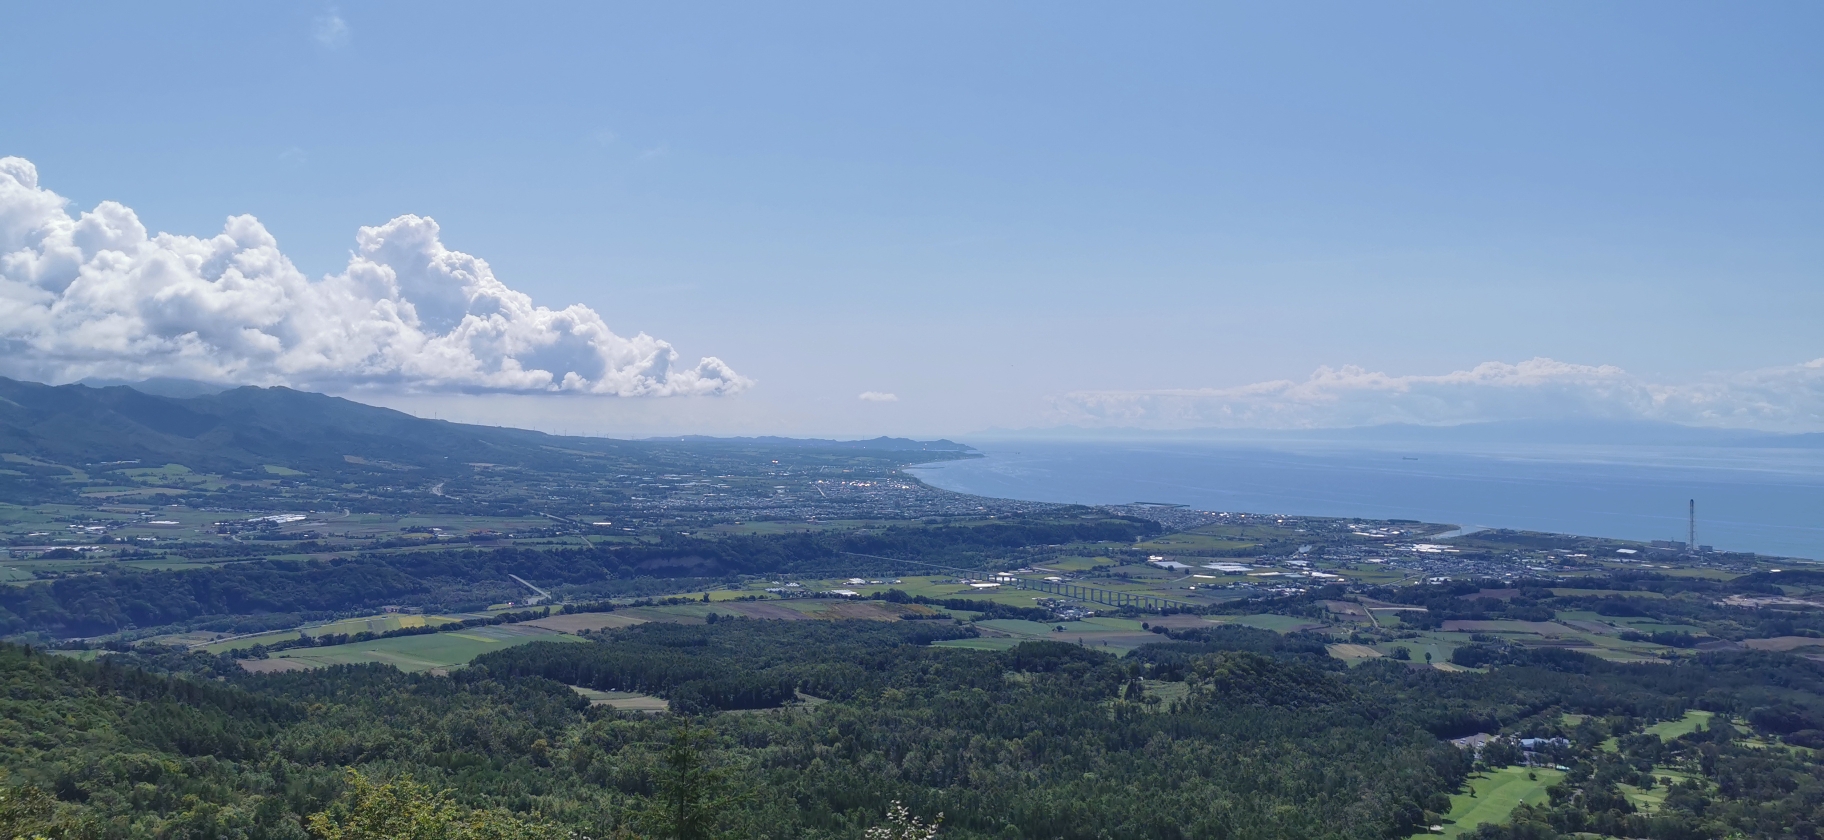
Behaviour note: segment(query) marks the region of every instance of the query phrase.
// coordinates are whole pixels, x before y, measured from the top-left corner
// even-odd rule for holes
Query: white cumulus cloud
[[[867,391],[860,394],[858,398],[863,401],[878,402],[897,402],[899,399],[896,394],[876,391]]]
[[[39,185],[36,167],[20,157],[0,157],[0,374],[45,381],[174,377],[232,384],[287,385],[333,390],[371,386],[413,391],[552,392],[628,396],[717,395],[739,392],[753,383],[713,356],[685,368],[670,344],[642,333],[629,338],[617,335],[587,306],[547,309],[499,281],[484,260],[443,246],[435,220],[408,214],[359,232],[346,270],[312,281],[294,267],[271,234],[252,216],[231,216],[220,234],[206,238],[149,232],[130,208],[108,200],[72,218],[64,198]]]
[[[1198,428],[1331,428],[1398,423],[1441,425],[1500,420],[1574,418],[1612,420],[1656,420],[1704,426],[1806,431],[1824,428],[1824,359],[1796,365],[1743,372],[1678,383],[1654,382],[1613,366],[1590,366],[1537,358],[1517,363],[1487,362],[1468,369],[1433,375],[1393,375],[1352,366],[1320,368],[1304,381],[1278,380],[1228,388],[1134,391],[1078,391],[1053,399],[1053,418],[1076,426],[1175,429]]]

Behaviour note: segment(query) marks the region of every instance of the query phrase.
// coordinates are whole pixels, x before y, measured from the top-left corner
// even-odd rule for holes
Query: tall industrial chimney
[[[1697,542],[1695,536],[1695,499],[1689,500],[1689,526],[1687,550],[1693,552],[1697,552]]]

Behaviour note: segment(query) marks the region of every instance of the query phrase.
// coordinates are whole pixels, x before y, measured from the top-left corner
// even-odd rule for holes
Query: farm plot
[[[1327,645],[1327,649],[1331,656],[1346,662],[1354,663],[1383,656],[1381,652],[1372,647],[1365,645],[1344,643]]]
[[[1102,619],[1092,618],[1080,621],[1049,623],[1010,619],[996,619],[976,622],[975,627],[992,636],[1000,636],[1018,641],[1031,641],[1044,640],[1080,643],[1086,646],[1123,653],[1145,644],[1162,641],[1161,637],[1139,629],[1138,622],[1130,622],[1119,619]]]
[[[633,692],[613,691],[603,691],[570,685],[571,689],[589,700],[592,706],[605,705],[618,710],[652,713],[661,713],[669,710],[669,702],[662,698]]]
[[[320,667],[343,664],[385,663],[409,672],[460,667],[483,653],[538,641],[588,643],[583,639],[543,628],[520,625],[473,628],[422,635],[373,640],[366,642],[291,650],[275,654],[269,660],[250,660],[250,662],[295,661],[305,667]],[[248,669],[290,667],[263,665],[250,668],[247,661],[241,666]]]
[[[524,622],[520,626],[538,627],[560,633],[575,633],[606,629],[616,629],[646,623],[647,619],[616,613],[580,613],[556,615]]]
[[[1313,622],[1308,619],[1274,614],[1255,614],[1235,617],[1224,616],[1212,617],[1226,623],[1273,631],[1284,634],[1306,629],[1320,629],[1324,625]]]

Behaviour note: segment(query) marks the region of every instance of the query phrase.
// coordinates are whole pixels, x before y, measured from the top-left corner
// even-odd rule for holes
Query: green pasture
[[[1143,685],[1144,695],[1148,698],[1157,698],[1164,704],[1168,705],[1172,702],[1183,699],[1189,695],[1190,687],[1188,683],[1181,681],[1144,680]]]
[[[214,655],[237,649],[247,649],[256,644],[270,645],[277,642],[296,639],[303,635],[314,637],[330,634],[354,634],[363,632],[382,633],[410,627],[434,626],[455,623],[460,620],[439,616],[388,614],[378,614],[335,621],[328,624],[278,631],[213,643],[204,646],[200,649]]]
[[[1406,647],[1413,661],[1424,662],[1424,653],[1432,653],[1432,663],[1448,663],[1456,648],[1472,643],[1469,633],[1438,631],[1425,631],[1415,638],[1388,641],[1371,645],[1377,650],[1390,657],[1396,647]]]
[[[1706,579],[1724,581],[1731,580],[1742,575],[1740,574],[1712,568],[1682,568],[1662,569],[1657,571],[1668,576]]]
[[[1510,767],[1473,775],[1469,783],[1474,795],[1459,793],[1451,797],[1452,807],[1443,824],[1442,837],[1456,837],[1470,832],[1483,823],[1502,824],[1520,803],[1535,804],[1548,800],[1546,789],[1561,779],[1563,774],[1559,771],[1542,768]],[[1436,836],[1428,833],[1414,836]],[[1537,777],[1529,780],[1529,774]]]
[[[572,690],[589,700],[592,705],[606,705],[619,710],[655,713],[667,711],[669,707],[668,701],[662,698],[633,692],[595,690],[577,686],[571,686]]]
[[[1555,613],[1555,618],[1559,620],[1572,620],[1587,621],[1608,624],[1623,630],[1633,630],[1645,633],[1666,632],[1702,633],[1702,628],[1692,625],[1663,623],[1647,617],[1627,616],[1606,616],[1596,612],[1587,610],[1562,610]]]
[[[293,660],[314,667],[344,664],[385,663],[409,672],[459,667],[484,653],[533,642],[589,643],[578,637],[530,627],[506,626],[490,626],[415,636],[407,636],[334,646],[297,649],[274,654],[271,658]]]
[[[1713,712],[1691,710],[1686,712],[1681,719],[1653,724],[1645,729],[1645,733],[1657,736],[1663,741],[1669,741],[1703,728],[1707,728],[1713,716]]]
[[[1196,531],[1169,534],[1134,546],[1142,550],[1166,553],[1177,552],[1223,552],[1254,548],[1261,544],[1257,541],[1242,539],[1224,535],[1200,533]]]
[[[1292,632],[1302,626],[1321,623],[1310,619],[1270,614],[1254,614],[1243,616],[1210,616],[1211,619],[1223,623],[1234,624],[1281,633]]]
[[[1062,571],[1077,572],[1091,571],[1099,568],[1117,565],[1115,561],[1105,557],[1067,556],[1034,564],[1035,566]]]
[[[1560,597],[1627,597],[1653,599],[1665,599],[1664,595],[1657,592],[1645,591],[1623,590],[1582,589],[1572,588],[1553,588],[1549,590],[1553,595]]]
[[[1044,640],[1074,643],[1081,641],[1085,646],[1124,652],[1161,639],[1140,629],[1140,622],[1121,619],[1093,617],[1079,621],[1046,623],[1014,619],[994,619],[974,622],[978,628],[1011,635],[1017,640]]]
[[[1009,649],[1031,639],[1025,638],[984,637],[976,638],[945,640],[933,642],[930,647],[956,648],[963,649],[997,651]]]

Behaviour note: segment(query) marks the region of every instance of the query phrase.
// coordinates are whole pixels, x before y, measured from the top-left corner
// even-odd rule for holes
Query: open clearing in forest
[[[1382,657],[1382,653],[1374,648],[1369,646],[1357,644],[1340,643],[1326,646],[1330,655],[1338,659],[1349,661],[1363,660]]]
[[[1455,794],[1451,797],[1452,808],[1444,823],[1441,837],[1456,837],[1470,832],[1483,823],[1501,824],[1506,822],[1513,810],[1521,803],[1536,804],[1547,800],[1546,788],[1560,780],[1563,774],[1559,771],[1542,768],[1510,767],[1471,776],[1470,785],[1475,795],[1467,793]],[[1430,833],[1416,836],[1438,836]],[[1534,779],[1528,779],[1529,773],[1535,775]]]
[[[1031,639],[1023,637],[1010,637],[991,637],[956,639],[933,642],[930,646],[934,647],[997,651],[1009,649]]]
[[[1690,710],[1679,720],[1661,722],[1647,727],[1644,733],[1658,736],[1663,741],[1670,741],[1697,730],[1700,726],[1707,727],[1714,713],[1707,711]]]
[[[613,691],[603,691],[576,686],[570,686],[573,690],[589,700],[592,706],[605,705],[618,710],[657,713],[668,711],[669,707],[668,701],[662,698],[633,692]]]
[[[1061,641],[1122,654],[1144,644],[1166,641],[1163,637],[1141,630],[1139,621],[1107,617],[1093,617],[1084,620],[1065,622],[1037,622],[1014,619],[995,619],[975,622],[975,626],[990,638],[998,636],[1020,641]],[[945,646],[983,648],[988,646],[949,643]]]
[[[279,670],[286,667],[266,664],[275,660],[296,662],[305,668],[345,664],[386,663],[408,672],[461,667],[483,653],[537,641],[587,643],[583,639],[541,628],[518,625],[472,627],[463,630],[374,640],[359,643],[289,650],[274,654],[267,660],[246,660],[241,665],[246,670]]]

